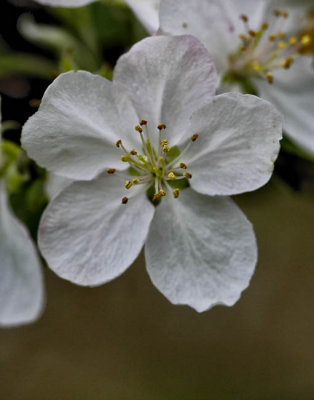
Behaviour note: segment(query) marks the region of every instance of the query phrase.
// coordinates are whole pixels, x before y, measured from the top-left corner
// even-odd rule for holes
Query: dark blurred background
[[[234,198],[254,225],[259,247],[259,262],[250,286],[233,308],[217,307],[200,315],[186,307],[173,306],[153,287],[145,270],[143,254],[124,275],[109,284],[93,289],[81,288],[60,279],[45,267],[47,306],[42,318],[35,324],[20,328],[0,330],[0,399],[21,400],[121,400],[282,400],[314,400],[314,206],[313,163],[289,153],[282,152],[276,167],[276,175],[267,186],[256,192]],[[40,99],[50,81],[21,74],[2,75],[0,83],[4,119],[14,119],[22,123],[36,110],[28,104],[31,99]],[[54,62],[54,55],[28,43],[16,30],[17,18],[26,11],[32,12],[38,21],[59,24],[58,20],[42,8],[22,1],[2,1],[0,8],[0,31],[8,49],[40,55]],[[116,59],[131,44],[122,39],[114,43],[108,40],[102,50],[105,61],[113,65]],[[129,12],[127,18],[131,39],[135,21]],[[20,133],[17,129],[10,138],[18,143]],[[114,22],[115,12],[109,8]]]

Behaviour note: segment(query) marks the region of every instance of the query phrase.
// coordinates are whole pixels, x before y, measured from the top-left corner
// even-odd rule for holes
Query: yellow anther
[[[130,189],[133,185],[134,184],[130,181],[128,179],[125,183],[125,185],[124,185],[126,189]]]
[[[301,44],[305,46],[309,45],[311,42],[311,36],[307,34],[305,36],[304,34],[301,38]]]
[[[283,66],[285,69],[289,69],[292,64],[294,60],[292,57],[289,57],[283,61]]]
[[[285,49],[287,47],[287,43],[283,41],[278,42],[278,46],[277,44],[278,49]]]
[[[244,41],[248,39],[247,38],[245,34],[241,33],[240,35],[239,33],[239,38]]]
[[[249,30],[248,32],[251,37],[256,37],[256,32],[253,30]]]
[[[134,126],[136,127],[134,128],[137,132],[142,133],[143,131],[143,130],[140,125],[136,125],[138,126]]]
[[[246,15],[242,14],[240,17],[243,22],[247,23],[248,21],[248,17]]]
[[[289,15],[287,11],[283,10],[281,13],[281,14],[284,18],[288,18]]]
[[[184,175],[187,179],[191,179],[192,178],[192,174],[187,172],[185,172]]]
[[[287,35],[285,33],[280,31],[279,33],[278,31],[278,37],[282,39],[283,38]]]
[[[141,126],[146,125],[147,125],[147,121],[145,120],[141,120],[139,123]]]
[[[280,17],[282,15],[280,10],[276,9],[273,11],[273,15],[277,17]]]
[[[107,172],[109,174],[114,174],[116,171],[116,169],[108,169]]]
[[[289,44],[292,45],[292,46],[297,44],[297,38],[293,36],[289,38]]]
[[[122,200],[122,204],[127,204],[128,202],[128,198],[127,197],[123,197]]]
[[[243,45],[241,47],[240,45],[240,49],[242,52],[246,51],[247,47]]]
[[[272,42],[276,40],[276,38],[277,38],[275,34],[270,34],[268,38],[270,42],[271,41]]]
[[[162,124],[160,124],[157,126],[158,130],[165,130],[166,129],[166,125],[161,123]]]
[[[153,202],[157,202],[160,198],[160,197],[159,193],[155,193],[152,199]]]
[[[161,191],[160,189],[158,195],[164,197],[162,196],[166,196],[166,195],[165,191],[161,189]]]
[[[168,140],[162,140],[160,143],[161,146],[164,146],[169,144]]]
[[[169,146],[168,145],[164,145],[163,147],[163,151],[165,152],[169,152],[170,150]]]
[[[199,136],[196,132],[192,137],[191,140],[193,142],[195,142]]]
[[[261,28],[263,31],[267,30],[269,26],[267,22],[263,22],[261,26]]]
[[[140,183],[140,179],[136,178],[134,178],[133,180],[132,178],[132,182],[135,186],[136,185]]]
[[[176,175],[172,172],[171,171],[168,175],[168,178],[171,180],[176,180]]]
[[[178,198],[179,196],[180,191],[179,190],[178,188],[177,188],[173,190],[173,194],[174,198]]]
[[[273,76],[269,71],[266,75],[266,77],[268,81],[269,84],[272,84],[274,80]]]
[[[133,155],[137,155],[137,151],[135,149],[131,149],[130,154]]]
[[[122,142],[122,141],[120,138],[116,143],[116,147],[119,148],[121,146]]]
[[[129,161],[129,157],[126,155],[122,155],[121,157],[121,161],[124,162],[128,162]]]
[[[180,163],[179,167],[183,169],[187,169],[187,165],[184,163]]]

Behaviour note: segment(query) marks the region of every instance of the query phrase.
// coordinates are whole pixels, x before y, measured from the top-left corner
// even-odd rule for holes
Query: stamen
[[[107,172],[109,174],[114,174],[116,171],[116,169],[110,168],[112,169],[108,169]]]
[[[134,184],[130,181],[128,179],[125,183],[125,185],[124,185],[126,189],[130,189],[133,185]]]
[[[128,162],[129,161],[129,157],[126,155],[122,155],[121,157],[121,161],[124,162]]]
[[[160,198],[160,197],[159,193],[155,193],[152,199],[152,203],[153,201],[154,203],[158,201]]]
[[[187,179],[191,179],[192,178],[192,174],[187,172],[185,172],[184,175]]]
[[[281,13],[281,14],[284,18],[288,18],[289,15],[287,11],[283,10]]]
[[[129,199],[127,198],[129,197],[123,197],[122,200],[122,204],[127,204]]]
[[[147,121],[145,120],[141,120],[139,123],[141,126],[146,125],[147,125]]]
[[[137,151],[135,149],[131,149],[130,152],[131,155],[137,155]]]
[[[187,169],[187,165],[184,163],[180,163],[179,167],[180,165],[180,168],[185,169]]]
[[[198,139],[199,135],[196,133],[192,136],[191,141],[194,142]]]
[[[164,145],[162,148],[165,153],[170,151],[170,149],[168,145]]]
[[[266,77],[268,81],[269,84],[273,84],[274,79],[272,74],[269,72],[266,74]]]
[[[161,189],[161,191],[160,189],[158,195],[163,197],[167,195],[166,194],[165,191]]]
[[[160,123],[157,127],[158,130],[165,130],[166,129],[166,125],[161,123],[161,125]]]
[[[119,148],[121,146],[122,142],[122,141],[120,138],[116,143],[116,147]]]
[[[240,17],[244,23],[247,23],[248,21],[248,17],[246,15],[242,14]]]
[[[289,69],[290,67],[293,63],[294,59],[291,57],[289,57],[283,61],[283,66],[285,69]]]
[[[306,46],[310,44],[311,42],[311,36],[307,34],[305,36],[304,34],[301,38],[301,44],[304,46]]]
[[[277,17],[280,17],[281,15],[281,11],[277,9],[276,8],[273,12],[273,15]]]
[[[142,133],[143,131],[143,130],[140,125],[136,125],[138,126],[134,126],[136,127],[134,128],[137,132]]]
[[[168,178],[171,180],[176,180],[177,177],[176,176],[173,172],[171,172],[168,174]]]
[[[180,191],[179,190],[178,188],[177,188],[173,190],[173,194],[174,198],[178,198],[179,196]]]
[[[134,178],[133,180],[132,178],[132,182],[135,186],[136,185],[140,183],[140,179],[138,178]]]

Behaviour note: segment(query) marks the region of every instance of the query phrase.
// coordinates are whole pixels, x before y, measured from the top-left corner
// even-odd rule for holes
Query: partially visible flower
[[[34,0],[37,2],[44,5],[56,7],[60,7],[75,8],[84,6],[93,2],[97,0]]]
[[[145,27],[149,33],[154,34],[157,30],[159,26],[159,20],[158,16],[159,12],[159,6],[160,0],[125,0],[125,1],[133,11],[137,17]]]
[[[175,0],[161,0],[160,7],[160,22],[162,32],[175,35],[180,34],[192,34],[202,41],[213,57],[219,73],[222,87],[241,84],[244,92],[256,91],[259,96],[272,102],[283,115],[285,120],[284,127],[285,131],[290,138],[307,152],[314,154],[314,103],[313,99],[314,75],[312,56],[306,51],[314,40],[309,31],[310,9],[314,7],[308,2],[299,2],[295,7],[288,1],[258,0],[183,0],[179,2]]]
[[[226,196],[256,189],[267,182],[270,177],[278,150],[282,127],[280,114],[268,103],[254,96],[238,94],[226,94],[214,97],[217,83],[215,69],[209,54],[199,41],[191,36],[173,37],[155,36],[139,42],[117,62],[113,82],[86,72],[72,72],[60,75],[46,91],[38,112],[28,120],[23,129],[22,142],[29,155],[41,165],[61,176],[80,181],[72,183],[54,198],[43,215],[39,232],[39,246],[50,267],[60,276],[80,285],[95,286],[109,281],[123,273],[137,257],[144,243],[147,270],[155,286],[173,303],[189,305],[199,311],[203,311],[217,304],[233,305],[247,286],[254,270],[257,254],[255,238],[251,225],[233,202]]]
[[[129,5],[137,17],[142,23],[149,33],[154,34],[157,30],[159,25],[158,14],[159,8],[159,4],[160,0],[125,0],[125,3]],[[72,8],[84,6],[93,2],[97,0],[34,0],[41,4],[56,7],[65,7]]]
[[[5,167],[5,160],[1,150],[1,134],[0,136],[0,326],[5,327],[14,326],[32,322],[38,318],[42,310],[44,303],[44,297],[43,284],[40,261],[35,248],[29,235],[26,229],[22,224],[13,214],[8,203],[8,196],[6,191],[4,179]]]

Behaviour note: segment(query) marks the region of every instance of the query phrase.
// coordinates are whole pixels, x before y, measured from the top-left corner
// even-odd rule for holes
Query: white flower
[[[39,233],[39,246],[50,267],[60,276],[81,285],[95,286],[109,281],[123,273],[137,257],[145,242],[145,258],[148,272],[155,286],[174,304],[187,304],[201,312],[216,304],[233,305],[247,286],[254,270],[257,255],[255,238],[251,225],[235,204],[226,196],[256,189],[267,182],[270,177],[278,150],[282,127],[280,115],[270,104],[254,96],[238,94],[226,94],[214,97],[217,82],[214,66],[208,53],[198,40],[190,36],[174,37],[155,36],[141,41],[117,61],[113,82],[86,72],[72,72],[60,75],[46,91],[39,110],[23,127],[22,142],[30,157],[57,174],[79,181],[71,184],[50,203],[41,221]],[[146,191],[153,187],[155,205],[148,199]],[[189,179],[190,187],[180,191],[179,186]]]
[[[272,102],[285,118],[284,129],[288,136],[306,151],[314,154],[314,103],[313,99],[314,77],[314,71],[312,63],[312,57],[300,54],[300,49],[308,44],[311,38],[306,34],[309,8],[309,3],[299,2],[297,7],[293,7],[290,3],[285,1],[261,0],[183,0],[179,2],[175,0],[161,0],[160,7],[160,23],[162,31],[173,35],[184,34],[191,34],[200,39],[213,57],[223,84],[228,83],[235,84],[240,81],[248,83],[256,90],[259,96]]]
[[[34,245],[25,227],[17,219],[13,214],[9,207],[7,195],[3,178],[3,160],[1,152],[1,134],[0,136],[0,326],[5,327],[14,326],[31,322],[38,318],[42,310],[44,303],[43,283],[40,262]]]

